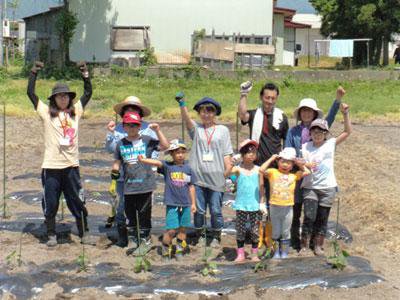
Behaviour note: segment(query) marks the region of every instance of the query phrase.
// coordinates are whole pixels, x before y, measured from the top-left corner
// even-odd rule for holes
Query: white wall
[[[321,35],[318,28],[311,28],[309,29],[296,29],[296,43],[302,45],[302,49],[300,53],[300,55],[308,55],[308,49],[310,46],[310,54],[311,56],[315,55],[315,40],[321,40],[326,39],[325,37]],[[327,56],[329,51],[328,44],[328,43],[323,42],[325,43],[319,43],[320,45],[319,47],[321,56]],[[309,42],[308,39],[308,31],[309,33]]]
[[[111,54],[110,45],[110,30],[112,26],[150,26],[150,42],[157,52],[190,53],[191,47],[191,35],[194,30],[205,28],[209,34],[214,27],[216,34],[230,34],[235,33],[272,35],[272,1],[259,0],[136,0],[70,0],[70,10],[78,14],[79,22],[71,47],[70,56],[73,61],[82,60],[92,61],[93,54],[98,62],[107,62]]]

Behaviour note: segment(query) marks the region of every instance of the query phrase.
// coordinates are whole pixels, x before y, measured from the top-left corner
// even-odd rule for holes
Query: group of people
[[[119,125],[112,121],[107,125],[106,149],[114,156],[111,173],[110,194],[118,200],[107,222],[108,227],[115,221],[118,231],[117,246],[126,247],[134,251],[140,247],[151,247],[152,194],[156,187],[156,172],[163,175],[165,183],[164,199],[165,205],[165,232],[162,238],[162,254],[165,258],[180,257],[188,250],[186,229],[192,226],[191,215],[198,243],[208,239],[211,247],[217,247],[221,241],[221,231],[224,225],[222,205],[226,179],[230,178],[236,184],[236,196],[233,208],[236,212],[237,263],[246,260],[244,248],[247,235],[251,240],[251,261],[258,261],[259,234],[259,223],[262,216],[267,216],[272,222],[273,259],[287,258],[290,246],[301,254],[306,253],[312,248],[316,255],[323,255],[323,247],[329,215],[338,188],[334,172],[334,155],[336,146],[344,141],[351,132],[348,105],[340,102],[346,91],[340,86],[336,92],[336,97],[325,120],[315,100],[308,98],[301,100],[293,115],[297,124],[290,129],[287,116],[276,105],[279,95],[279,89],[274,83],[265,83],[260,92],[260,106],[253,110],[247,110],[247,98],[252,88],[252,82],[244,82],[240,87],[239,116],[243,125],[249,125],[250,137],[239,145],[240,158],[233,154],[229,129],[216,121],[222,110],[220,103],[209,97],[202,98],[193,107],[199,118],[198,123],[190,117],[186,99],[182,92],[174,96],[192,141],[188,162],[187,158],[188,146],[178,139],[168,141],[157,123],[150,124],[143,120],[152,113],[136,96],[130,96],[113,107],[122,120]],[[49,98],[49,105],[44,104],[35,94],[36,73],[44,66],[37,62],[29,75],[28,95],[44,124],[44,138],[45,152],[42,166],[43,208],[47,230],[49,247],[57,245],[55,218],[59,203],[60,193],[64,194],[67,205],[76,220],[78,231],[83,243],[91,243],[87,224],[87,211],[82,198],[78,154],[78,126],[80,117],[92,94],[92,89],[86,64],[79,65],[84,83],[84,95],[74,104],[75,93],[70,91],[67,85],[56,83]],[[331,137],[329,130],[339,109],[343,115],[345,130],[337,137]],[[207,210],[209,210],[211,227],[206,236],[203,228],[206,221]],[[165,151],[167,160],[159,160],[160,151]],[[176,236],[176,247],[171,245]],[[302,227],[300,220],[304,210]]]

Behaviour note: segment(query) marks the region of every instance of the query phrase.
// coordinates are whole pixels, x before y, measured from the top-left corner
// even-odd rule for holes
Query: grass
[[[176,91],[184,91],[187,97],[188,107],[192,107],[196,101],[205,96],[213,97],[221,103],[223,110],[221,118],[224,121],[233,121],[236,116],[237,105],[239,100],[239,86],[242,80],[221,78],[213,79],[187,79],[181,78],[177,79],[159,78],[152,77],[146,78],[118,75],[120,76],[98,77],[93,79],[93,96],[86,112],[86,117],[109,117],[113,114],[112,106],[130,95],[136,95],[154,111],[150,119],[174,119],[179,118],[179,110],[174,98]],[[304,82],[297,81],[291,78],[287,78],[282,81],[274,81],[281,87],[281,95],[278,101],[277,106],[284,110],[290,116],[301,99],[307,97],[316,99],[320,108],[327,112],[335,96],[337,85],[342,84],[347,92],[344,101],[350,104],[353,117],[365,120],[379,118],[386,118],[396,121],[400,121],[400,107],[399,102],[400,96],[399,81],[392,80],[380,81],[362,81],[340,82],[336,81]],[[0,102],[6,101],[8,115],[25,116],[34,116],[32,105],[26,94],[27,78],[17,77],[15,70],[13,75],[0,78]],[[55,80],[38,80],[36,92],[40,99],[45,100],[50,93]],[[259,104],[258,93],[264,81],[256,81],[249,98],[248,108],[254,108]],[[72,91],[77,91],[78,95],[82,95],[83,85],[80,80],[67,81]]]

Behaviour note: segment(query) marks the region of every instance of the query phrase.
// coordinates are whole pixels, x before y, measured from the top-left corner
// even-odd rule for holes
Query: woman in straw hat
[[[115,219],[118,229],[118,237],[117,246],[126,247],[128,243],[127,236],[126,218],[124,211],[124,196],[123,185],[124,187],[123,173],[117,182],[117,192],[118,202],[117,207],[112,207],[110,215],[107,220],[106,227],[111,227]],[[114,108],[115,113],[122,118],[126,112],[134,112],[140,115],[141,118],[147,117],[151,114],[151,110],[147,106],[143,105],[140,99],[134,96],[129,96],[121,102],[115,105]],[[107,126],[108,131],[106,138],[106,148],[109,153],[114,153],[117,143],[122,139],[127,136],[127,134],[124,129],[122,123],[117,124],[113,121],[110,121]],[[156,133],[147,126],[150,124],[142,120],[141,123],[141,128],[139,134],[150,137],[153,139],[158,140]],[[153,158],[157,158],[158,156],[156,152]],[[122,172],[121,168],[120,172]]]
[[[293,116],[296,120],[296,125],[289,130],[285,142],[285,147],[291,147],[295,148],[297,157],[301,157],[301,149],[302,145],[310,141],[310,137],[309,128],[313,120],[324,117],[321,109],[318,108],[315,100],[310,98],[305,98],[300,101],[299,105],[294,111]],[[303,240],[301,246],[300,239],[300,221],[303,203],[302,194],[300,190],[301,182],[296,185],[295,196],[295,203],[293,209],[293,218],[291,232],[291,246],[298,251],[299,251],[301,247],[304,248],[306,243],[310,241]],[[325,119],[329,127],[331,126],[334,121],[343,97],[345,94],[343,87],[339,86],[336,92],[336,98],[333,103],[326,118]]]
[[[48,97],[49,105],[41,101],[35,93],[35,85],[38,71],[44,67],[43,63],[36,62],[30,73],[29,78],[27,94],[33,104],[35,109],[43,122],[44,128],[44,143],[45,147],[44,158],[42,166],[42,182],[44,190],[44,195],[42,203],[47,230],[48,240],[47,245],[50,247],[57,245],[56,230],[56,222],[55,220],[58,208],[60,195],[63,193],[68,207],[76,220],[79,235],[82,239],[82,243],[90,243],[90,237],[83,233],[88,230],[87,225],[87,213],[82,196],[82,189],[79,170],[78,145],[78,129],[79,121],[83,113],[84,108],[90,100],[92,93],[92,88],[87,68],[85,63],[78,64],[84,84],[84,94],[80,99],[74,103],[76,93],[69,90],[69,88],[66,84],[58,83],[52,88],[52,94]]]

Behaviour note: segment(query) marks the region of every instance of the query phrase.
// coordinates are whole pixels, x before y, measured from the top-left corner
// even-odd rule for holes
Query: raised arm
[[[332,125],[335,119],[336,115],[339,110],[339,109],[341,102],[342,99],[346,92],[342,86],[339,86],[336,91],[336,98],[332,104],[327,115],[325,119],[327,121],[329,128]]]
[[[29,75],[27,91],[27,94],[33,105],[36,111],[39,100],[38,96],[35,93],[35,87],[37,75],[37,72],[43,68],[44,66],[44,64],[42,62],[36,61],[33,66]]]
[[[77,65],[81,73],[84,84],[84,92],[80,99],[83,109],[85,107],[91,98],[92,94],[92,85],[90,79],[88,70],[87,66],[85,62],[79,62]]]
[[[240,86],[240,98],[238,107],[238,111],[239,117],[243,123],[247,123],[249,120],[249,116],[250,116],[247,109],[247,97],[252,88],[252,82],[248,81],[243,83]]]
[[[159,125],[156,123],[151,123],[150,125],[149,123],[149,128],[153,130],[156,134],[158,138],[160,147],[159,147],[161,151],[163,151],[169,148],[170,145],[168,141],[160,129]]]
[[[271,156],[267,161],[263,163],[259,170],[260,173],[264,175],[265,175],[265,172],[267,169],[272,163],[273,162],[279,157],[277,154],[275,154]]]
[[[306,161],[305,160],[301,158],[297,158],[295,161],[296,166],[298,167],[301,173],[301,178],[302,178],[311,174],[310,168],[309,170],[306,165]]]
[[[349,114],[349,107],[347,104],[343,103],[342,103],[340,107],[340,109],[343,115],[344,121],[344,130],[336,139],[336,145],[340,144],[341,143],[348,138],[349,135],[351,134],[352,130]]]
[[[191,119],[189,115],[188,109],[187,109],[185,97],[183,92],[178,92],[175,97],[175,99],[179,104],[182,119],[185,123],[186,127],[189,131],[194,128],[195,124],[194,120]]]

